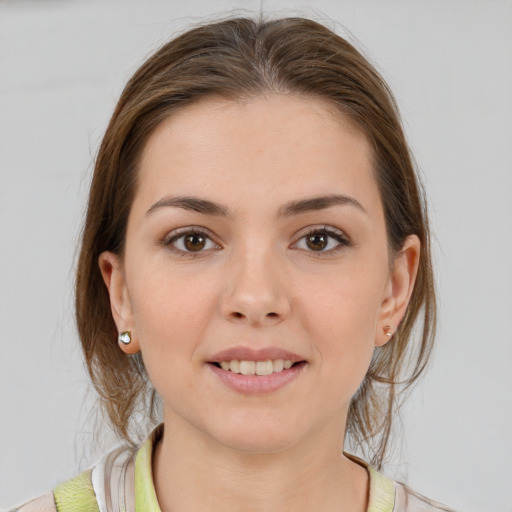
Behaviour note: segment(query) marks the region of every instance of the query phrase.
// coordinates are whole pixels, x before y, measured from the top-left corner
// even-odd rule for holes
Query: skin
[[[287,95],[271,95],[244,101],[206,99],[175,114],[160,125],[149,139],[141,161],[138,187],[129,218],[125,251],[122,258],[106,251],[98,261],[111,298],[112,312],[119,331],[131,330],[133,342],[120,348],[129,354],[141,350],[150,379],[164,401],[165,432],[153,459],[155,488],[163,511],[199,510],[224,511],[289,510],[367,510],[368,476],[364,469],[341,454],[349,402],[365,376],[375,347],[387,343],[386,326],[396,327],[406,311],[416,275],[420,245],[415,235],[408,238],[399,254],[390,262],[382,203],[372,169],[370,145],[360,130],[321,99]],[[256,348],[277,347],[298,354],[306,363],[298,376],[276,392],[248,396],[230,389],[212,371],[209,363],[217,352],[237,346]],[[161,204],[171,197],[192,196],[217,203],[229,210],[229,216],[203,213]],[[290,202],[335,194],[342,195],[354,201],[282,216],[278,213]],[[187,253],[180,234],[191,226],[205,230],[208,237],[202,250]],[[316,228],[329,244],[323,249],[308,244],[305,235]],[[342,234],[343,244],[326,233],[326,229]]]

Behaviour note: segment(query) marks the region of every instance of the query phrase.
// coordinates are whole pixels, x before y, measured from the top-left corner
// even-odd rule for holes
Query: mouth
[[[226,386],[236,392],[245,395],[261,395],[276,392],[284,388],[304,374],[309,362],[299,355],[274,347],[257,350],[241,346],[231,348],[218,353],[211,358],[207,365],[215,376]]]
[[[300,365],[306,364],[306,361],[293,361],[289,359],[271,359],[263,361],[231,359],[217,362],[211,362],[212,365],[222,370],[236,374],[246,375],[267,376],[285,371]]]

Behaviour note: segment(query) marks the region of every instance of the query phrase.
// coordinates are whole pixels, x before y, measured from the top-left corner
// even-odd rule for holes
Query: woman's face
[[[319,99],[287,95],[272,95],[244,101],[206,99],[171,116],[150,136],[141,161],[138,186],[128,222],[125,251],[122,261],[109,252],[101,256],[100,265],[110,293],[114,317],[119,331],[132,330],[133,342],[122,349],[131,353],[140,349],[151,381],[163,399],[165,421],[203,439],[244,451],[266,452],[281,450],[308,439],[328,439],[342,435],[350,400],[366,374],[375,346],[387,342],[386,325],[396,326],[404,312],[412,288],[419,249],[417,239],[410,237],[402,254],[390,265],[382,204],[372,170],[370,145],[359,129]]]

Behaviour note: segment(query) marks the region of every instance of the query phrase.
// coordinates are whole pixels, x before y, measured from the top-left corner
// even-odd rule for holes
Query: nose
[[[234,254],[232,260],[228,264],[225,292],[221,304],[222,315],[227,321],[255,326],[268,326],[280,323],[289,316],[291,308],[289,298],[287,294],[288,287],[284,269],[278,262],[278,256],[274,255],[269,250],[239,254]]]

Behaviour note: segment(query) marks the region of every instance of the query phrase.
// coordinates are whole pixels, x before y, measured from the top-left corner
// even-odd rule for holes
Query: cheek
[[[302,314],[312,330],[317,331],[314,338],[337,340],[342,342],[341,346],[354,344],[359,345],[363,343],[373,345],[376,325],[380,310],[383,294],[379,293],[383,288],[383,279],[382,275],[368,271],[364,272],[353,271],[330,276],[302,286]]]
[[[173,407],[186,407],[190,401],[201,405],[203,398],[193,383],[197,377],[196,373],[201,364],[201,341],[205,338],[213,308],[211,294],[193,280],[186,280],[171,276],[164,280],[160,272],[147,272],[145,278],[139,282],[136,288],[136,300],[132,301],[135,324],[140,342],[143,361],[149,377],[154,387],[162,398],[165,404],[174,404]]]
[[[332,279],[323,286],[312,286],[305,288],[304,299],[301,315],[303,324],[313,341],[317,359],[323,370],[321,374],[325,380],[325,386],[333,390],[333,396],[338,396],[340,400],[348,400],[358,388],[368,369],[374,349],[375,333],[378,318],[381,296],[376,292],[379,280],[366,277],[355,272],[353,275]]]
[[[140,341],[143,356],[148,365],[154,364],[168,368],[175,365],[180,361],[194,359],[195,352],[208,327],[209,321],[214,311],[214,302],[211,291],[198,278],[184,277],[161,268],[156,264],[153,268],[149,268],[132,283],[131,300],[136,330]]]

